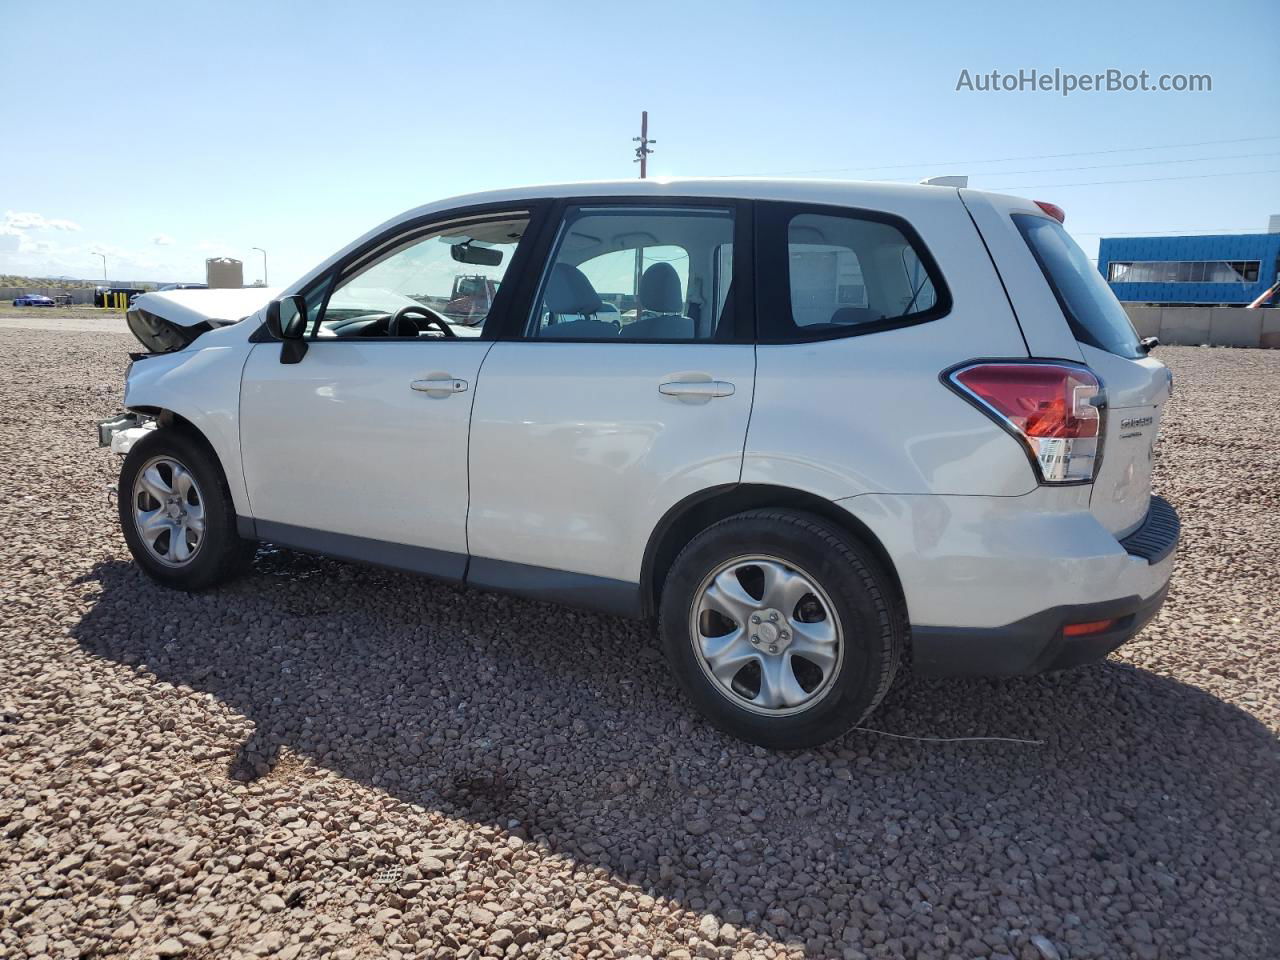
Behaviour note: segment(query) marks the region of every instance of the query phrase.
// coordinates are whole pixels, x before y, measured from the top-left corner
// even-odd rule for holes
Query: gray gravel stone
[[[129,562],[108,497],[119,461],[93,446],[92,419],[111,415],[131,338],[115,334],[0,330],[0,459],[6,475],[0,526],[0,956],[242,956],[264,942],[275,957],[514,957],[921,958],[1009,956],[1029,960],[1129,957],[1274,958],[1280,938],[1280,634],[1280,453],[1269,418],[1280,403],[1280,352],[1159,348],[1178,380],[1155,457],[1156,487],[1181,510],[1185,535],[1168,604],[1159,617],[1105,664],[1037,679],[900,682],[868,725],[900,734],[1042,738],[1044,745],[911,743],[861,733],[796,756],[751,748],[714,732],[675,692],[648,627],[270,548],[260,550],[250,576],[203,595],[157,588]]]

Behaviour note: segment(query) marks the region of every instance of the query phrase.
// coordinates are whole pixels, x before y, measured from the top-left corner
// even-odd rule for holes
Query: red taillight
[[[1026,444],[1043,483],[1078,482],[1092,480],[1099,459],[1103,400],[1100,382],[1086,367],[1057,363],[1010,362],[977,363],[951,372],[949,379],[959,390]]]
[[[1059,205],[1044,201],[1035,201],[1036,205],[1044,212],[1056,220],[1061,224],[1065,224],[1065,212]]]

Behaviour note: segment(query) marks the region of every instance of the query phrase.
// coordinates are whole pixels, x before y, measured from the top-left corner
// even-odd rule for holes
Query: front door
[[[284,544],[461,579],[466,564],[467,452],[469,418],[481,363],[493,343],[484,337],[489,305],[473,298],[461,306],[455,294],[460,278],[486,278],[499,292],[493,303],[495,317],[502,308],[501,282],[528,225],[528,214],[517,213],[458,219],[378,241],[307,296],[311,318],[305,354],[298,363],[283,363],[278,343],[257,344],[246,362],[241,391],[241,439],[245,479],[259,537]]]
[[[484,361],[472,416],[469,538],[472,560],[467,582],[571,598],[596,606],[628,609],[636,595],[647,538],[668,509],[692,493],[739,480],[755,375],[748,296],[737,295],[750,281],[734,258],[748,229],[735,205],[712,201],[693,205],[653,201],[567,206],[530,316],[515,337],[497,342]]]

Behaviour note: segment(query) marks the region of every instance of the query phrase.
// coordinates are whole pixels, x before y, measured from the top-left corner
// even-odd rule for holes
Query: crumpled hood
[[[252,287],[236,289],[179,289],[146,293],[137,297],[131,305],[135,308],[150,313],[180,327],[192,327],[203,323],[213,327],[236,322],[260,309],[281,293],[279,288]]]
[[[256,312],[276,297],[279,292],[277,288],[256,287],[236,289],[194,289],[159,291],[140,295],[132,303],[125,316],[128,326],[140,343],[153,353],[168,353],[184,349],[198,337],[212,329],[231,325]]]

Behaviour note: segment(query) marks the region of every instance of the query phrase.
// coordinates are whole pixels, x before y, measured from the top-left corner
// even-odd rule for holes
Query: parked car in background
[[[54,298],[38,294],[28,294],[13,299],[13,306],[17,307],[21,306],[30,307],[52,307],[56,306]]]
[[[136,563],[157,581],[185,591],[207,587],[248,569],[256,540],[654,621],[669,664],[691,700],[720,727],[754,743],[794,749],[834,738],[874,710],[902,666],[933,675],[1038,673],[1099,659],[1139,631],[1164,601],[1179,529],[1173,508],[1151,493],[1151,453],[1172,378],[1136,334],[1108,286],[1066,231],[1054,205],[948,186],[779,181],[624,182],[491,192],[421,207],[372,230],[269,301],[267,291],[186,291],[138,298],[139,339],[160,353],[137,359],[126,378],[125,414],[100,424],[99,440],[126,454],[118,487],[119,520]],[[480,267],[493,284],[461,325],[431,306]]]

